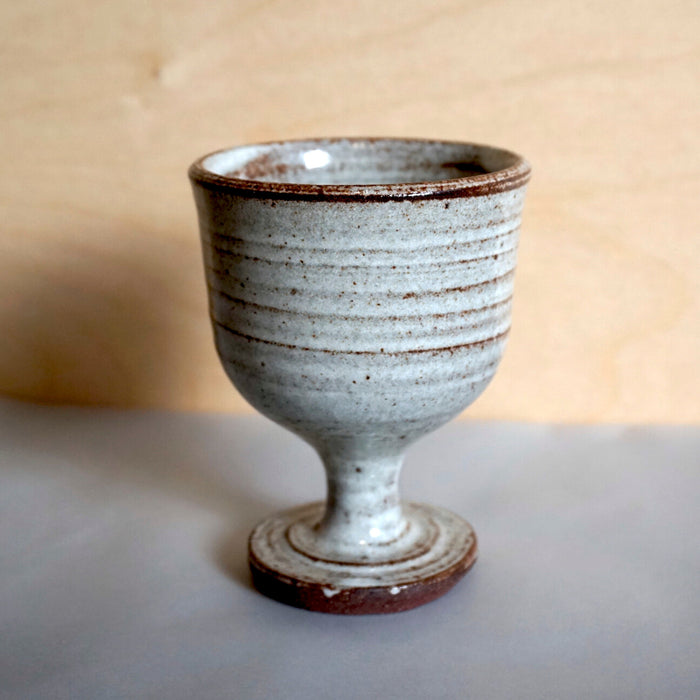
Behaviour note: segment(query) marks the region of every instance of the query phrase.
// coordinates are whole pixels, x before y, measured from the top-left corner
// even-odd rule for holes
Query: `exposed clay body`
[[[377,561],[353,562],[340,562],[314,558],[294,540],[293,527],[317,521],[324,509],[324,504],[310,504],[266,519],[252,532],[249,545],[251,569],[255,586],[270,597],[295,606],[325,612],[348,614],[386,613],[407,610],[431,601],[445,593],[463,577],[476,560],[477,552],[476,537],[470,527],[455,515],[442,509],[418,504],[403,504],[407,517],[419,532],[412,534],[412,546],[401,553],[388,546],[384,562],[380,558],[383,552],[368,552],[376,557]]]
[[[295,605],[333,612],[383,612],[411,608],[443,593],[473,564],[477,543],[469,525],[439,509],[401,504],[397,485],[404,451],[411,442],[456,416],[484,390],[500,361],[509,327],[516,252],[528,165],[512,153],[469,144],[381,139],[377,140],[325,140],[244,147],[207,156],[190,168],[199,214],[214,335],[223,366],[243,397],[264,414],[301,436],[318,450],[327,472],[328,494],[326,506],[283,516],[266,519],[251,536],[250,561],[255,583],[264,593]],[[452,549],[447,559],[438,555],[447,542]]]

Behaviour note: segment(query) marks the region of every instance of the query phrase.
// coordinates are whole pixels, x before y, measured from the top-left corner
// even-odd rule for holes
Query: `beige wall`
[[[534,167],[520,253],[513,331],[506,357],[492,386],[470,411],[472,416],[565,421],[700,421],[700,311],[698,185],[700,142],[700,3],[671,1],[571,2],[365,0],[359,1],[49,1],[3,2],[0,8],[0,142],[3,162],[0,168],[0,393],[42,400],[198,409],[247,410],[218,368],[208,324],[194,210],[184,170],[196,156],[219,147],[258,140],[321,135],[405,135],[473,140],[507,146],[528,156]]]

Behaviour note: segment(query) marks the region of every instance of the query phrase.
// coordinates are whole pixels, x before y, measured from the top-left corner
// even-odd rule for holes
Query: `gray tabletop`
[[[443,505],[472,521],[480,538],[480,560],[464,580],[446,596],[420,609],[389,616],[341,617],[296,610],[264,598],[250,588],[245,561],[246,536],[256,521],[273,510],[324,497],[323,471],[310,447],[262,418],[43,407],[2,400],[0,412],[0,698],[100,699],[105,698],[432,698],[687,698],[700,696],[698,497],[700,482],[700,429],[688,427],[573,427],[457,422],[424,439],[409,452],[402,482],[405,498]]]

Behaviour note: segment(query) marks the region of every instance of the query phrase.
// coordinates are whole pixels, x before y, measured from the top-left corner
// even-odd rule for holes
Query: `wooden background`
[[[0,5],[0,222],[0,393],[47,401],[203,410],[248,410],[224,377],[215,356],[208,321],[194,208],[185,172],[192,159],[215,148],[259,140],[324,135],[394,135],[465,139],[509,147],[527,156],[534,168],[521,243],[512,336],[500,373],[468,415],[527,420],[700,422],[700,311],[698,185],[700,142],[700,2],[692,1],[457,1],[395,0],[162,1],[4,0]]]

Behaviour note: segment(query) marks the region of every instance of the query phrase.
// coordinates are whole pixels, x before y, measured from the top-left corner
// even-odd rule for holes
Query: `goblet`
[[[319,454],[327,474],[327,500],[272,515],[256,526],[249,539],[249,562],[254,585],[265,595],[295,606],[325,612],[356,614],[402,611],[427,602],[448,591],[477,559],[476,535],[466,521],[439,507],[400,501],[398,483],[404,452],[412,442],[453,418],[477,398],[495,373],[509,332],[516,251],[529,166],[520,156],[502,149],[466,143],[409,139],[320,139],[251,145],[219,151],[197,160],[189,170],[197,205],[214,338],[221,362],[236,388],[257,410],[307,441]]]

